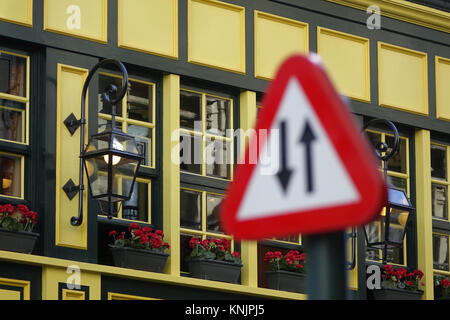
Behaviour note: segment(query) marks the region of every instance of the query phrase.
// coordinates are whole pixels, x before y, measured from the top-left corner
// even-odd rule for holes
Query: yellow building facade
[[[221,230],[216,214],[233,174],[233,163],[208,163],[203,156],[213,142],[221,141],[221,153],[230,154],[235,161],[245,142],[227,134],[224,129],[252,129],[266,89],[281,62],[291,54],[316,52],[322,57],[325,68],[340,94],[348,97],[351,110],[362,125],[374,118],[390,119],[397,125],[400,135],[400,152],[388,165],[388,174],[395,186],[406,191],[415,209],[410,219],[403,248],[389,251],[389,263],[411,269],[420,269],[424,272],[422,300],[438,299],[433,278],[450,278],[449,256],[450,218],[449,212],[450,112],[450,9],[401,0],[313,0],[305,1],[283,0],[2,0],[0,4],[0,144],[1,204],[26,205],[40,215],[35,230],[40,235],[32,254],[0,250],[0,299],[70,300],[129,299],[308,299],[306,294],[269,289],[264,276],[264,253],[270,250],[303,250],[301,235],[275,239],[238,242]],[[63,122],[71,113],[79,120],[82,88],[91,68],[104,58],[117,59],[124,63],[129,73],[129,89],[118,109],[116,121],[120,129],[135,136],[145,157],[137,176],[133,199],[123,204],[113,219],[107,219],[85,190],[70,200],[62,188],[70,178],[78,184],[80,130],[71,135]],[[165,239],[170,245],[170,255],[163,273],[148,272],[114,266],[109,249],[111,230],[126,230],[132,222],[164,231]],[[202,238],[221,237],[231,240],[232,249],[240,252],[243,265],[239,284],[189,278],[185,257],[191,236]],[[100,97],[108,82],[121,86],[121,75],[112,68],[102,70],[94,77],[88,93],[87,136],[101,131],[111,123],[111,111]],[[381,263],[380,252],[366,250],[362,230],[358,229],[355,268],[348,271],[349,299],[370,299],[366,286],[366,266]],[[177,163],[180,142],[190,140],[199,148],[200,164]],[[390,143],[393,134],[380,127],[372,127],[367,130],[371,141]],[[70,219],[78,214],[78,199],[84,197],[84,219],[81,226],[71,226]]]

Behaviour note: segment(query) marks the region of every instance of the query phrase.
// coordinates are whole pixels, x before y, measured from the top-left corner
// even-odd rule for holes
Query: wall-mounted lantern
[[[116,104],[121,101],[127,92],[128,84],[128,72],[122,63],[113,59],[105,59],[94,66],[88,75],[84,84],[81,99],[81,119],[79,120],[72,114],[63,122],[72,135],[80,126],[80,149],[79,182],[77,187],[71,179],[62,187],[70,199],[84,189],[84,170],[86,173],[91,197],[99,201],[99,205],[103,212],[105,202],[107,206],[107,215],[110,219],[115,212],[116,204],[130,199],[133,188],[140,165],[144,158],[139,151],[134,137],[115,128]],[[121,70],[123,77],[122,89],[117,98],[117,87],[111,84],[103,94],[103,101],[112,104],[112,113],[111,128],[92,136],[84,149],[86,117],[85,103],[88,86],[93,76],[97,70],[107,64],[115,64]],[[71,217],[71,224],[75,226],[81,225],[83,218],[83,198],[80,194],[78,217]]]

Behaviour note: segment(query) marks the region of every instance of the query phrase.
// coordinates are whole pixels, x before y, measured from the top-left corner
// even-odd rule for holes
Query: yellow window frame
[[[234,170],[233,166],[234,162],[234,144],[233,137],[227,136],[220,136],[212,134],[206,132],[206,96],[225,100],[229,101],[229,105],[230,128],[226,129],[230,132],[234,129],[233,112],[234,107],[233,103],[233,99],[217,95],[199,91],[189,89],[181,88],[179,92],[184,91],[192,93],[201,95],[201,112],[202,130],[201,132],[193,130],[182,128],[179,129],[181,133],[187,134],[191,136],[195,136],[202,137],[202,174],[193,173],[188,171],[182,171],[182,172],[194,175],[201,176],[206,176],[209,178],[227,181],[233,180]],[[228,164],[230,168],[230,179],[223,178],[210,176],[207,176],[206,169],[206,151],[205,153],[207,139],[216,140],[220,140],[226,144],[230,146],[230,150],[226,152],[232,155],[230,159],[232,161]]]
[[[26,55],[10,52],[11,51],[0,50],[0,55],[1,53],[5,54],[23,58],[26,59],[26,93],[25,97],[10,94],[2,93],[0,91],[0,99],[10,100],[13,101],[25,104],[25,115],[22,120],[25,122],[25,125],[22,125],[22,134],[23,134],[21,142],[17,141],[10,140],[4,139],[0,139],[0,141],[6,141],[12,143],[24,145],[29,145],[29,132],[30,132],[29,128],[30,96],[30,57]],[[17,111],[24,111],[19,109]],[[7,108],[6,106],[1,108]]]
[[[201,226],[201,230],[197,230],[188,228],[180,227],[180,233],[201,237],[203,241],[205,239],[209,237],[214,238],[225,238],[231,241],[231,251],[233,251],[234,245],[234,241],[232,236],[223,233],[219,233],[213,232],[207,230],[207,196],[208,194],[217,196],[224,197],[224,194],[216,193],[197,189],[184,187],[181,187],[180,190],[184,190],[196,192],[201,194],[201,219],[202,223]]]
[[[20,172],[21,176],[20,187],[20,196],[13,196],[5,195],[0,193],[0,197],[15,199],[24,199],[24,191],[25,171],[25,165],[24,161],[25,159],[23,155],[0,151],[0,155],[4,155],[13,157],[21,159],[20,160],[20,167],[21,165]]]
[[[430,146],[436,146],[440,147],[445,148],[446,171],[447,175],[446,179],[441,179],[432,177],[431,175],[431,184],[435,184],[442,185],[447,187],[447,219],[439,218],[432,215],[432,219],[450,222],[450,212],[449,207],[450,203],[449,199],[450,191],[449,192],[450,186],[450,180],[449,175],[450,163],[449,165],[450,157],[450,146],[445,144],[433,142],[432,143],[431,141]],[[432,190],[429,191],[432,192]]]
[[[155,163],[156,137],[155,139],[156,131],[155,121],[156,111],[156,83],[148,81],[140,80],[135,78],[129,77],[129,81],[137,82],[151,86],[152,90],[152,122],[142,121],[128,118],[127,102],[128,100],[128,91],[125,95],[122,101],[122,116],[115,116],[116,121],[122,125],[122,131],[126,133],[128,132],[128,125],[135,125],[147,128],[151,130],[151,137],[147,138],[145,137],[135,136],[139,138],[144,138],[148,140],[151,144],[151,154],[149,158],[151,165],[140,165],[144,167],[155,168]],[[99,74],[104,76],[122,79],[122,76],[110,73],[104,72],[100,72]],[[99,118],[107,121],[112,119],[111,115],[102,113],[98,113]]]
[[[445,270],[435,269],[433,264],[433,273],[445,276],[450,277],[450,236],[449,234],[446,234],[437,232],[433,232],[433,238],[436,234],[436,236],[442,236],[447,237],[448,241],[448,245],[447,250],[449,262],[449,269],[447,270]],[[433,259],[434,261],[434,257],[433,255]],[[434,251],[434,248],[433,249]]]

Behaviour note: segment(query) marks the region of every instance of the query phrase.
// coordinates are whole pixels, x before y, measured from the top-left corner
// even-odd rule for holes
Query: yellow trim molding
[[[23,288],[23,300],[30,300],[30,288],[31,284],[30,281],[19,280],[15,279],[4,278],[0,278],[0,285],[2,285],[14,287]]]
[[[450,13],[403,0],[327,0],[336,3],[365,11],[366,11],[369,6],[375,5],[379,7],[382,15],[388,17],[433,29],[444,32],[450,33]]]
[[[43,266],[43,293],[48,293],[47,297],[43,295],[43,300],[50,299],[58,299],[53,296],[57,291],[54,286],[59,282],[65,282],[68,276],[66,272],[68,266],[76,265],[80,268],[82,276],[82,285],[90,286],[92,295],[89,300],[96,300],[100,299],[100,281],[101,275],[107,275],[142,281],[152,281],[156,282],[202,289],[207,290],[216,290],[231,293],[253,295],[255,299],[259,297],[263,298],[278,299],[303,300],[307,299],[308,295],[284,291],[261,288],[257,288],[249,286],[194,278],[184,277],[179,275],[175,276],[170,274],[149,272],[111,266],[101,265],[42,256],[6,251],[0,251],[0,261],[6,261],[23,264]]]

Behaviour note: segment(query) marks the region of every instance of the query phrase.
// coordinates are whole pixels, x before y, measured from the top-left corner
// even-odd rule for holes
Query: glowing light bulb
[[[121,151],[124,151],[123,145],[116,139],[113,139],[113,141],[112,145],[113,149]],[[112,159],[112,165],[116,165],[121,161],[121,157],[119,156],[113,156]],[[109,155],[105,155],[104,157],[104,161],[108,164],[109,164]]]

